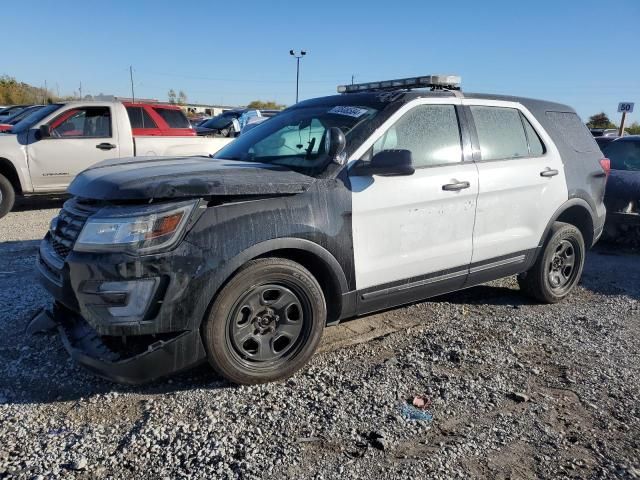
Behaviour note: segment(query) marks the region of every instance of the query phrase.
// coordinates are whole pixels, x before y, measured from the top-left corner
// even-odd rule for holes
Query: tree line
[[[17,82],[14,78],[4,75],[0,77],[0,105],[33,104],[53,103],[56,99],[49,91],[43,88],[38,88],[23,82]]]
[[[609,118],[604,112],[601,112],[591,116],[586,124],[590,128],[619,129],[619,126],[612,122]],[[632,135],[636,135],[640,134],[640,124],[636,121],[630,125],[625,128],[625,132]]]

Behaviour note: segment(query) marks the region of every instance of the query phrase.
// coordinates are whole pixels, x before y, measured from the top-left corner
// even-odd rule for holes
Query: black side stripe
[[[521,263],[525,261],[526,255],[522,254],[517,256],[496,261],[476,266],[469,269],[469,273],[476,273],[482,271],[487,270],[498,267],[512,264]]]
[[[375,298],[393,293],[428,285],[433,283],[468,275],[468,270],[466,269],[446,274],[438,275],[427,279],[416,281],[393,287],[386,288],[362,294],[361,297],[364,300],[372,299]]]
[[[363,292],[359,292],[362,300],[371,300],[380,297],[449,280],[510,265],[515,265],[524,264],[527,259],[527,255],[528,251],[524,251],[474,263],[469,266],[459,267],[438,272],[433,272],[429,274],[399,281],[377,287],[372,287]]]

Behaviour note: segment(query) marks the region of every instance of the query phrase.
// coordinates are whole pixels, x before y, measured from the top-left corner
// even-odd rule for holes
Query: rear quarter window
[[[599,148],[591,133],[576,114],[572,112],[546,111],[546,116],[552,127],[570,148],[579,153],[598,152]]]
[[[126,107],[126,108],[132,128],[141,129],[153,129],[157,128],[157,126],[146,110],[141,107]]]
[[[153,108],[163,119],[167,123],[170,128],[190,128],[190,124],[184,113],[180,110],[163,108]]]

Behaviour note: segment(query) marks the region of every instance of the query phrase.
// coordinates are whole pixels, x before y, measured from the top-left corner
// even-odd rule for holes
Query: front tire
[[[326,321],[326,303],[320,286],[311,273],[299,264],[290,260],[278,258],[265,258],[251,261],[232,278],[218,295],[202,328],[202,334],[209,362],[216,371],[231,382],[242,384],[252,384],[263,383],[287,378],[307,363],[319,344]]]
[[[583,237],[579,229],[569,223],[555,222],[552,227],[547,240],[544,245],[543,250],[530,270],[518,276],[518,282],[522,291],[529,296],[543,303],[557,303],[566,297],[575,287],[579,282],[583,269],[586,249]]]
[[[10,212],[14,205],[15,201],[15,192],[13,186],[9,180],[4,176],[0,174],[0,219],[6,215]]]

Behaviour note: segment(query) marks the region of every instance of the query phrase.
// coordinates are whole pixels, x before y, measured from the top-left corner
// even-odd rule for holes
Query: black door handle
[[[96,144],[96,148],[103,150],[108,150],[115,149],[116,147],[116,145],[108,143],[101,143],[97,145]]]
[[[559,171],[555,169],[551,169],[547,168],[547,169],[541,172],[540,171],[540,176],[545,177],[552,177],[558,175]]]
[[[449,184],[446,184],[442,186],[442,190],[447,191],[459,191],[470,187],[470,182],[466,181],[461,181],[463,182],[457,182]]]

